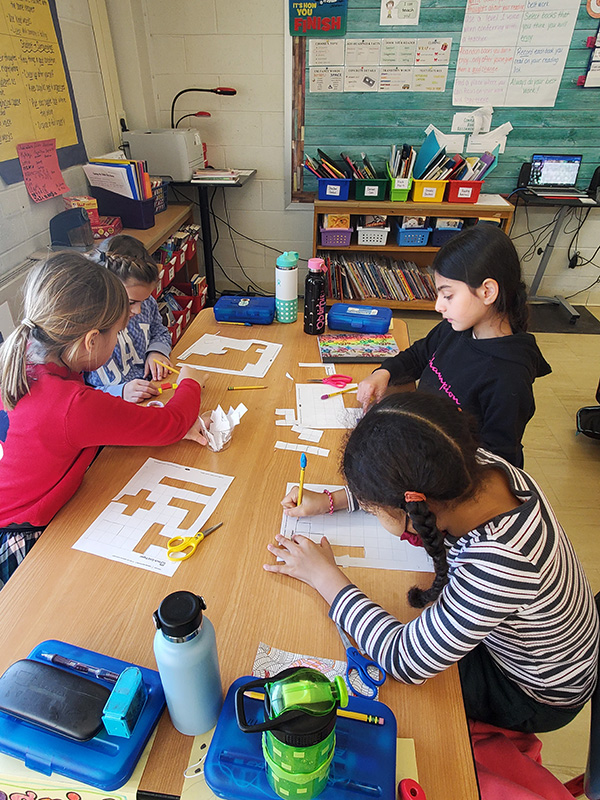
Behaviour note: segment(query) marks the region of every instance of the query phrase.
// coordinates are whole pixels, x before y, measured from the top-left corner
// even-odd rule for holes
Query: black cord
[[[229,212],[226,200],[226,195],[225,188],[221,186],[224,207],[226,216],[226,223],[229,233],[235,258],[243,274],[249,280],[249,287],[252,286],[259,291],[262,296],[271,297],[274,295],[269,293],[253,280],[246,272],[238,256],[236,244],[234,238],[233,239],[232,227],[230,223]]]
[[[588,286],[583,288],[572,294],[565,297],[567,300],[572,298],[581,293],[590,289],[594,286],[600,282],[600,275]],[[595,265],[593,266],[597,266],[599,265]]]

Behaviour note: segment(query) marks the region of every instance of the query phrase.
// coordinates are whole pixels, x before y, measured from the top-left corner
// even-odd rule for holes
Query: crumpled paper
[[[226,414],[221,406],[210,412],[206,412],[200,416],[200,423],[203,433],[207,439],[208,446],[212,451],[217,452],[223,450],[230,442],[234,429],[239,423],[242,417],[248,409],[242,402],[234,409],[230,406],[229,410]]]

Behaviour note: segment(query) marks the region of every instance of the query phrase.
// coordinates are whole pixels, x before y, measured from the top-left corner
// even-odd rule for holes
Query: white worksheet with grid
[[[237,339],[216,334],[204,334],[178,357],[178,366],[189,366],[204,371],[259,378],[263,378],[274,361],[282,347],[282,344],[253,339]],[[241,369],[232,369],[225,366],[219,367],[196,364],[186,364],[186,360],[192,355],[204,356],[213,355],[226,355],[228,351],[248,352],[254,345],[256,350],[250,351],[258,355],[258,360],[250,361]],[[224,363],[228,360],[224,357]]]
[[[167,559],[167,541],[174,536],[188,536],[198,532],[214,512],[234,477],[150,458],[142,466],[126,485],[92,523],[72,547],[75,549],[168,576],[172,576],[181,562],[173,562]],[[139,545],[147,534],[158,542]]]
[[[321,384],[302,384],[296,383],[297,422],[304,427],[319,429],[346,429],[353,428],[362,414],[362,408],[358,407],[345,408],[344,395],[338,395],[322,399],[323,395],[337,391],[334,387]],[[351,396],[355,399],[355,395]]]
[[[342,555],[336,556],[336,563],[341,567],[353,566],[392,570],[434,572],[433,563],[423,547],[416,547],[385,530],[374,516],[360,510],[352,513],[341,511],[331,514],[297,518],[283,514],[280,533],[288,538],[296,533],[306,536],[319,544],[321,536],[326,536],[332,546],[363,548],[364,556]],[[341,486],[305,484],[303,488],[321,493],[325,488],[332,492],[342,488]],[[287,483],[286,494],[298,483]]]

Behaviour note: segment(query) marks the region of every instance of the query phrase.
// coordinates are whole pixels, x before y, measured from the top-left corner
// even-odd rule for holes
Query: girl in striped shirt
[[[482,449],[477,449],[471,419],[443,397],[416,392],[389,395],[367,413],[349,437],[343,457],[343,469],[349,490],[320,494],[305,490],[299,507],[296,487],[281,502],[289,516],[305,516],[361,507],[375,515],[388,532],[421,543],[433,560],[435,576],[429,589],[413,587],[407,596],[412,606],[424,609],[417,618],[404,624],[367,598],[338,568],[326,537],[319,545],[298,534],[289,540],[277,535],[277,544],[267,548],[282,560],[264,569],[295,577],[316,589],[330,605],[329,616],[347,630],[358,645],[398,680],[416,685],[458,662],[467,716],[501,727],[527,732],[551,731],[569,723],[592,695],[596,682],[599,638],[598,617],[591,589],[571,545],[540,488],[528,474]]]

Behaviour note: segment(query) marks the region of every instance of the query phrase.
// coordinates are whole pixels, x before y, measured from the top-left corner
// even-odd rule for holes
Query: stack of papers
[[[97,187],[134,200],[144,200],[152,198],[152,188],[150,178],[144,161],[119,159],[90,159],[89,163],[82,167],[91,186]]]
[[[203,170],[196,170],[193,175],[191,181],[193,183],[235,183],[239,182],[240,172],[237,170],[201,169]]]
[[[244,404],[240,403],[236,409],[230,408],[226,415],[221,406],[218,406],[213,412],[208,412],[200,417],[200,422],[203,434],[206,436],[209,449],[215,452],[222,450],[230,442],[234,429],[239,423],[242,416],[246,413],[247,409]]]

